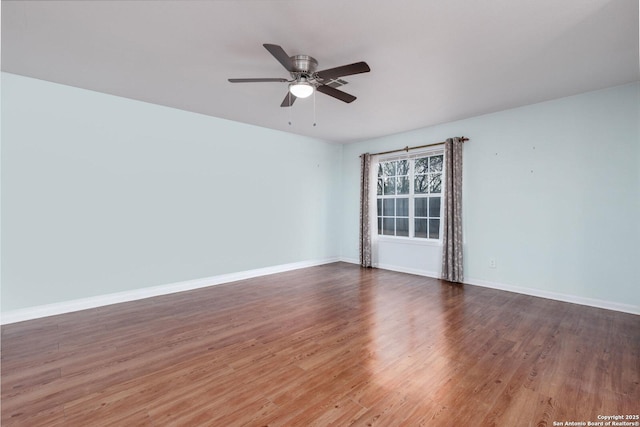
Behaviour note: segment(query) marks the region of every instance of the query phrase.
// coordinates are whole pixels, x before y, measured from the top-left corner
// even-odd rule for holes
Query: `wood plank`
[[[454,285],[435,279],[336,263],[222,285],[2,326],[2,425],[251,425],[255,426],[324,425],[552,425],[553,421],[592,419],[599,414],[637,414],[640,397],[640,320],[637,316],[471,286]]]

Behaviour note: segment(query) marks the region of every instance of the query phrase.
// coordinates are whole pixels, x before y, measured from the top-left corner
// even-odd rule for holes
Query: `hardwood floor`
[[[460,286],[422,277],[337,263],[192,291],[2,326],[2,425],[38,426],[165,425],[264,426],[351,425],[552,426],[554,421],[599,421],[598,415],[632,415],[640,413],[640,316],[575,305],[471,286]]]

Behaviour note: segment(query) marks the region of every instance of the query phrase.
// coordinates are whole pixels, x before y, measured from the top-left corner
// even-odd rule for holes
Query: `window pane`
[[[415,224],[414,237],[419,238],[426,238],[427,236],[427,220],[425,219],[415,219]]]
[[[383,168],[381,163],[378,163],[377,168],[377,175],[378,177],[382,177],[383,175]]]
[[[438,156],[434,156],[430,158],[430,171],[433,172],[441,172],[442,170],[443,161],[443,157],[444,156],[440,155]]]
[[[377,216],[382,216],[382,199],[377,199]]]
[[[382,179],[378,179],[377,182],[377,195],[382,195],[383,193],[383,181]]]
[[[394,218],[383,218],[383,234],[386,235],[394,235],[394,222],[395,222]]]
[[[409,164],[408,160],[401,160],[397,162],[397,166],[396,175],[408,175],[409,171]]]
[[[396,235],[399,236],[408,236],[409,234],[409,219],[407,218],[397,218],[396,221]]]
[[[415,217],[427,217],[428,198],[422,197],[420,198],[415,198],[414,213]]]
[[[382,164],[383,166],[383,172],[385,176],[394,176],[396,175],[395,170],[396,172],[395,164],[396,166],[396,162],[387,162]]]
[[[420,174],[427,173],[428,171],[428,157],[424,157],[426,158],[419,158],[415,160],[415,172],[416,174]]]
[[[397,180],[397,194],[409,194],[409,177],[398,177]]]
[[[389,178],[384,178],[384,182],[383,184],[384,190],[384,194],[387,195],[391,195],[395,194],[396,178],[394,177],[387,177]]]
[[[395,199],[383,199],[383,216],[394,216],[395,214],[394,209],[394,205]]]
[[[440,216],[441,197],[431,197],[429,202],[429,217],[435,218],[439,218]]]
[[[415,194],[424,194],[428,192],[428,175],[417,175],[415,178],[414,186],[414,190]]]
[[[432,193],[440,193],[442,185],[441,184],[441,175],[442,174],[438,173],[436,174],[432,174],[431,177],[429,188],[429,192]]]
[[[378,234],[382,234],[382,218],[380,217],[378,217],[377,232]]]
[[[438,219],[429,219],[429,238],[432,239],[439,239],[439,234],[440,220]]]
[[[397,199],[396,200],[396,216],[408,217],[409,215],[409,199],[407,198],[399,198]]]

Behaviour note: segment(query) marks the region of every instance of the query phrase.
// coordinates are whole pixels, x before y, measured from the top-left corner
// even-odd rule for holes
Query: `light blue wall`
[[[345,146],[343,153],[343,194],[342,255],[347,258],[358,259],[358,188],[359,154],[425,144],[460,135],[471,137],[464,147],[464,173],[463,194],[465,277],[473,281],[507,285],[626,304],[640,305],[640,132],[640,83],[635,83],[441,125]],[[497,269],[489,269],[489,258],[496,258]]]
[[[627,85],[348,145],[340,145],[3,73],[2,78],[2,307],[5,311],[283,264],[341,256],[357,260],[359,154],[440,141],[455,134],[471,137],[464,150],[464,200],[465,274],[468,279],[628,304],[640,304],[640,221],[640,83]],[[489,257],[497,259],[497,269],[488,268]]]
[[[2,310],[11,310],[277,265],[339,256],[339,183],[341,147],[317,140],[98,93],[2,73]]]

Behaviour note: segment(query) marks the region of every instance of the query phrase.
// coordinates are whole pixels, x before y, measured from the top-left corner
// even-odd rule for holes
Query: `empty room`
[[[185,1],[1,1],[1,366],[1,425],[14,426],[640,426],[640,103],[639,8],[638,0],[338,1],[251,0]]]

